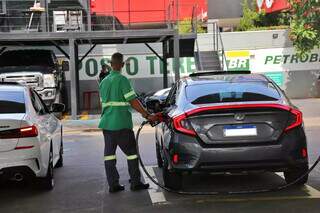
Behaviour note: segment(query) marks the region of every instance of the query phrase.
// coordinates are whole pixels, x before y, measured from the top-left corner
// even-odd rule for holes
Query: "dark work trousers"
[[[135,138],[133,130],[129,129],[124,129],[120,130],[114,131],[105,130],[103,131],[105,142],[105,149],[104,156],[106,173],[107,179],[109,186],[113,186],[119,184],[119,175],[116,166],[116,151],[118,145],[121,150],[125,153],[127,157],[128,169],[131,180],[131,184],[135,184],[140,183],[141,174],[140,173]]]

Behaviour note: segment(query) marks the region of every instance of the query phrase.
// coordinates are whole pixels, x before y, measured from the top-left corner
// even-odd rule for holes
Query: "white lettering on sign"
[[[238,60],[230,60],[230,62],[228,68],[233,69],[238,67]]]
[[[259,9],[260,10],[261,10],[264,0],[257,0],[257,5]]]
[[[266,2],[266,4],[267,8],[271,8],[274,2],[274,0],[265,0]]]
[[[256,0],[258,8],[260,9],[258,10],[261,10],[264,2],[265,2],[267,8],[270,9],[273,5],[275,1],[276,0]]]
[[[302,57],[298,56],[294,48],[276,48],[272,49],[262,49],[254,50],[250,51],[250,54],[255,56],[254,59],[250,61],[250,70],[257,72],[268,72],[291,71],[315,70],[320,70],[320,49],[314,49],[309,53]]]

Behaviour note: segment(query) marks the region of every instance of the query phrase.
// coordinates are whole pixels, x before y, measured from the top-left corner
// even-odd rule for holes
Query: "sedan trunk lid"
[[[254,144],[266,142],[270,143],[277,141],[286,128],[291,115],[289,107],[277,104],[245,104],[241,105],[230,105],[200,108],[199,112],[193,113],[187,118],[192,127],[203,142],[207,144],[222,144],[226,145],[230,144],[249,143],[247,144],[254,143]]]
[[[19,141],[19,137],[15,137],[16,133],[16,130],[20,129],[21,127],[22,122],[25,116],[25,113],[19,113],[1,114],[0,112],[0,152],[10,151],[14,149]]]

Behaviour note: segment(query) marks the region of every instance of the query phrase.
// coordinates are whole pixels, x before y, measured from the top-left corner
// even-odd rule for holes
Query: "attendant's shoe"
[[[109,187],[109,193],[114,193],[119,192],[124,190],[126,188],[122,185],[118,184],[119,185],[116,185]]]
[[[141,182],[140,182],[136,184],[131,184],[130,190],[131,189],[133,191],[145,190],[149,188],[149,184],[145,184]]]

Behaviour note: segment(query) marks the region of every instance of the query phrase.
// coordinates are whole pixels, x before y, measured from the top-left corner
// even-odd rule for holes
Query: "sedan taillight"
[[[183,115],[178,116],[173,119],[173,124],[175,129],[180,132],[193,136],[196,136],[196,132],[195,132],[187,119],[186,120],[187,116],[185,114],[181,114]]]
[[[0,133],[0,139],[8,139],[21,138],[34,137],[38,136],[38,131],[36,127],[36,126],[32,125],[34,126],[25,127],[17,129],[2,131]]]
[[[301,126],[303,121],[302,116],[302,112],[296,109],[291,109],[290,112],[291,113],[290,117],[288,121],[287,128],[286,126],[285,132],[299,126]]]
[[[238,105],[231,105],[215,106],[203,107],[195,109],[192,110],[185,113],[174,118],[173,121],[174,128],[178,131],[192,136],[196,136],[196,133],[187,119],[187,117],[198,113],[215,110],[225,110],[240,109],[244,109],[267,108],[283,110],[287,111],[291,114],[288,121],[287,126],[284,131],[285,132],[302,125],[303,120],[302,117],[302,112],[296,109],[294,109],[289,106],[277,104],[240,104]]]
[[[36,127],[37,126],[32,125],[34,126],[25,127],[20,129],[20,138],[33,137],[39,136],[38,135],[38,131]]]

